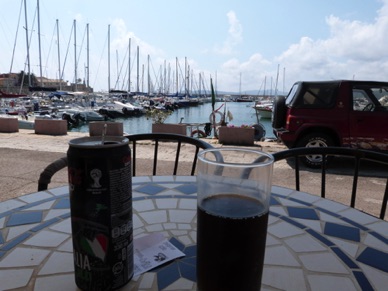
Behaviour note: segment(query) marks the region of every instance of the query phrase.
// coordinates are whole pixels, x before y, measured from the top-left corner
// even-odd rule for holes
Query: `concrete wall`
[[[226,126],[223,126],[219,127],[219,143],[223,144],[234,145],[243,145],[250,146],[254,144],[254,129],[252,128],[231,128]]]
[[[18,120],[17,118],[9,118],[5,117],[7,118],[0,118],[0,132],[7,133],[17,132],[19,131]]]
[[[169,133],[176,134],[187,135],[187,126],[184,124],[152,124],[152,133]]]
[[[48,119],[35,119],[35,132],[36,134],[57,135],[67,135],[67,122],[66,120]]]

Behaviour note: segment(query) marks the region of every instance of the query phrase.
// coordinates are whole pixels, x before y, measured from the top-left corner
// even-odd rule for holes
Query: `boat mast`
[[[170,94],[171,92],[171,81],[172,83],[171,76],[171,64],[169,61],[168,65],[168,69],[167,82],[167,94]]]
[[[57,46],[58,62],[58,71],[59,87],[60,91],[62,88],[61,89],[62,84],[61,79],[61,66],[60,55],[60,51],[59,34],[59,23],[58,25],[59,20],[57,18],[56,21],[57,37]]]
[[[23,4],[23,0],[21,2],[18,19],[18,22],[15,37],[14,44],[13,48],[11,61],[9,73],[11,74],[12,72],[14,58],[15,54],[15,50],[17,42],[18,32],[19,30],[20,20],[22,12]],[[11,84],[7,83],[7,91],[8,91]],[[22,90],[22,86],[19,91],[19,94],[21,94]],[[22,81],[24,78],[24,75],[23,77]],[[22,84],[24,82],[21,82],[21,83]]]
[[[43,82],[42,77],[43,79],[42,71],[41,54],[41,41],[40,24],[40,13],[39,4],[39,0],[37,0],[37,8],[38,26],[38,35],[39,53],[39,58],[40,76],[40,86],[43,87]]]
[[[29,46],[28,28],[27,7],[26,0],[24,0],[25,19],[25,23],[26,37],[27,55],[27,59],[28,73],[28,84],[30,88],[31,86],[31,80],[30,67],[30,63]]]
[[[131,38],[129,38],[129,44],[128,48],[129,52],[127,53],[129,53],[128,66],[128,91],[130,94],[131,90]]]
[[[163,84],[163,66],[164,65],[160,64],[160,77],[159,92],[157,93],[161,94],[164,93]]]
[[[199,86],[199,98],[201,95],[201,73],[198,74]]]
[[[145,66],[146,65],[142,64],[142,69],[141,84],[141,92],[144,93],[145,93],[144,85],[145,79],[144,75],[145,73]]]
[[[275,97],[277,96],[278,92],[278,85],[279,71],[279,67],[280,65],[278,64],[277,74],[276,78],[275,87]]]
[[[240,71],[240,76],[239,89],[240,99],[242,97],[241,86],[241,78],[242,74]]]
[[[118,58],[119,58],[118,54],[118,50],[116,48],[116,75],[117,77],[116,82],[114,88],[114,89],[118,89],[119,87],[119,81],[120,83],[119,76],[120,78],[119,73],[119,62]]]
[[[179,88],[178,81],[178,59],[176,56],[176,93],[178,97]]]
[[[86,84],[88,92],[89,92],[89,87],[90,89],[89,85],[90,85],[89,83],[90,79],[89,72],[90,74],[89,67],[90,63],[89,58],[89,23],[87,23],[87,64],[86,71],[87,69],[86,76]]]
[[[148,84],[147,82],[148,89],[148,93],[149,97],[151,95],[150,80],[150,55],[148,55],[147,60],[147,72]]]
[[[77,57],[76,40],[76,21],[74,18],[74,70],[75,82],[75,86],[74,91],[78,91],[77,83],[78,79],[77,74]]]
[[[141,92],[139,90],[139,68],[140,70],[139,65],[139,46],[137,46],[137,87],[136,91],[137,93]]]
[[[110,92],[110,25],[108,25],[108,95]]]
[[[164,60],[164,75],[163,92],[166,96],[167,92],[167,62],[168,61]]]
[[[188,76],[187,61],[187,57],[185,57],[185,85],[184,83],[185,87],[185,94],[186,96],[184,97],[188,97]]]

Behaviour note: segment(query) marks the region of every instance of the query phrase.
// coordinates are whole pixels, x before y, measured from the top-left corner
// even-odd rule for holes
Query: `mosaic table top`
[[[305,193],[279,187],[273,187],[271,202],[268,234],[262,285],[262,290],[344,290],[386,290],[388,283],[388,222],[384,221],[338,203]],[[74,280],[74,276],[68,187],[61,187],[27,195],[0,203],[0,281],[2,290],[10,290],[18,288],[25,290],[77,290]],[[134,238],[157,232],[161,233],[183,252],[186,256],[159,267],[135,278],[120,290],[196,290],[195,262],[196,258],[196,178],[183,176],[157,176],[153,177],[133,177]]]

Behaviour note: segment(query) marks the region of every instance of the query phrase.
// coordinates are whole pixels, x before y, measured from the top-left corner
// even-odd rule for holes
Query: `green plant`
[[[146,112],[146,115],[147,119],[152,119],[152,122],[156,124],[160,124],[164,123],[167,118],[171,115],[173,111],[169,110],[151,109]]]

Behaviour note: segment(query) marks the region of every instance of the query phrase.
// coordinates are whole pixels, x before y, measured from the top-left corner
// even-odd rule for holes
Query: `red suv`
[[[339,81],[299,82],[294,84],[287,97],[279,96],[275,99],[273,108],[272,123],[275,135],[289,148],[300,147],[339,146],[382,151],[388,151],[388,103],[388,82],[337,80]],[[320,165],[321,157],[310,157],[304,160],[306,164],[313,167]]]

